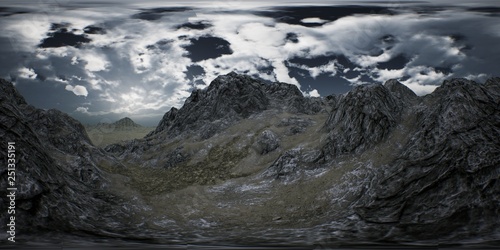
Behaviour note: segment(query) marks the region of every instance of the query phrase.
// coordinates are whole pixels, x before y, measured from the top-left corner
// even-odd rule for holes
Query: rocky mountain
[[[103,150],[93,147],[77,121],[60,112],[38,110],[26,104],[10,83],[2,81],[0,113],[2,144],[13,139],[20,147],[19,174],[25,182],[19,184],[27,194],[21,202],[26,220],[45,229],[54,229],[61,225],[68,230],[81,231],[91,230],[100,236],[115,233],[121,237],[137,238],[132,229],[141,230],[140,238],[159,240],[173,237],[194,242],[243,242],[249,244],[291,241],[327,247],[356,242],[435,245],[440,244],[496,244],[500,239],[500,182],[500,78],[493,78],[482,84],[464,79],[447,80],[431,94],[420,97],[394,79],[383,84],[360,85],[344,95],[315,98],[305,98],[295,86],[282,83],[264,83],[247,76],[231,73],[214,80],[205,90],[195,90],[180,109],[172,108],[164,116],[155,130],[144,138],[110,145]],[[51,207],[45,204],[59,204],[58,208]],[[133,218],[123,218],[133,213]]]
[[[16,159],[15,175],[16,199],[15,214],[18,234],[24,234],[41,230],[69,230],[94,231],[104,234],[109,230],[108,223],[117,223],[122,215],[115,207],[117,202],[113,196],[106,191],[110,183],[107,176],[98,165],[103,163],[112,164],[120,164],[92,145],[83,127],[79,122],[67,115],[57,110],[45,110],[37,109],[27,103],[10,82],[0,79],[0,141],[3,146],[10,142],[14,142]],[[1,209],[7,211],[4,199],[8,193],[7,188],[12,186],[7,181],[8,172],[6,167],[2,167],[0,171],[0,181],[2,201]],[[7,159],[7,150],[2,150],[0,154],[2,159]],[[6,212],[0,215],[1,221],[8,221]],[[114,229],[119,229],[119,225],[115,224]]]
[[[240,120],[268,109],[276,109],[292,113],[298,113],[313,114],[322,110],[322,102],[318,99],[305,98],[296,86],[284,83],[266,84],[250,77],[232,72],[227,75],[219,76],[212,82],[208,88],[201,90],[195,90],[187,99],[180,110],[173,108],[166,113],[156,129],[147,136],[150,136],[161,133],[170,138],[182,135],[186,133],[190,134],[195,133],[202,139],[208,139],[216,133],[224,129]]]
[[[118,131],[122,131],[133,130],[133,129],[142,127],[142,126],[136,123],[131,119],[128,117],[126,117],[112,123],[108,123],[104,122],[98,123],[95,127],[91,127],[91,129],[98,129],[103,131],[110,132],[117,130]]]
[[[113,123],[116,127],[118,129],[125,128],[132,128],[141,127],[141,125],[137,124],[131,119],[127,117],[125,117]]]

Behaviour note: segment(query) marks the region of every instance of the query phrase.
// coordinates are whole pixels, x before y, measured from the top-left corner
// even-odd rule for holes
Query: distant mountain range
[[[107,131],[114,130],[118,130],[120,131],[125,130],[129,130],[142,127],[142,126],[134,122],[131,118],[127,117],[126,117],[112,123],[102,122],[94,126],[89,126],[90,128],[106,130]]]
[[[81,124],[67,115],[55,110],[44,111],[28,105],[9,81],[0,80],[0,131],[2,146],[14,140],[18,148],[17,174],[19,227],[34,234],[54,230],[136,240],[151,240],[157,242],[232,242],[245,245],[295,241],[299,245],[314,244],[323,246],[359,243],[390,243],[430,245],[479,243],[494,244],[500,240],[500,78],[492,78],[483,83],[460,79],[447,80],[431,94],[420,97],[396,80],[387,81],[384,85],[377,84],[357,86],[347,94],[316,98],[304,97],[295,86],[283,83],[264,83],[245,75],[231,73],[215,79],[207,89],[193,91],[180,109],[172,108],[164,116],[157,127],[143,138],[109,145],[102,149],[92,145]],[[112,124],[99,124],[122,129],[139,126],[127,117]],[[5,199],[7,172],[2,171],[1,198]],[[6,150],[0,152],[6,160]],[[5,222],[6,212],[0,215]]]

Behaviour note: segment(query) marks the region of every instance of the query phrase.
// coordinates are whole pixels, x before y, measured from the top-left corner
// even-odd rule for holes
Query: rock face
[[[364,85],[356,87],[336,102],[332,112],[325,125],[326,130],[328,130],[328,141],[324,148],[327,155],[333,156],[351,153],[358,153],[375,144],[383,140],[391,131],[399,121],[402,111],[402,102],[397,98],[384,86],[376,84]],[[394,87],[402,84],[399,83],[391,83],[392,88],[407,88],[405,87]]]
[[[208,139],[218,132],[240,120],[265,110],[274,108],[294,113],[316,113],[322,110],[322,101],[305,98],[296,86],[284,83],[265,84],[250,77],[233,73],[217,77],[205,90],[195,90],[185,102],[182,108],[178,110],[174,108],[166,113],[156,129],[146,137],[162,133],[169,138],[172,138],[185,133],[198,134],[201,139]]]
[[[258,139],[257,144],[259,153],[262,155],[266,154],[275,150],[279,147],[280,141],[278,137],[275,133],[270,130],[266,130],[261,133],[261,134]]]
[[[396,80],[394,79],[390,79],[392,80],[389,80],[384,83],[384,87],[388,89],[393,95],[394,96],[399,99],[404,103],[408,103],[416,99],[417,95],[407,87]]]
[[[421,105],[413,107],[412,111],[417,119],[409,140],[400,153],[391,163],[378,167],[364,190],[360,198],[353,203],[354,210],[361,220],[358,224],[370,232],[370,238],[381,238],[398,241],[427,240],[437,238],[459,240],[463,237],[479,235],[489,238],[497,238],[500,219],[499,197],[500,193],[500,144],[498,140],[500,136],[500,82],[496,78],[483,85],[463,79],[454,79],[445,82],[430,95],[424,97]],[[393,122],[397,121],[398,109],[393,109],[394,118],[386,118],[385,129],[391,129]],[[382,139],[384,136],[375,138],[371,141]]]
[[[103,151],[92,146],[80,123],[59,111],[51,110],[45,111],[29,106],[9,82],[0,81],[0,143],[15,141],[18,148],[19,203],[20,223],[23,228],[58,229],[65,231],[90,231],[99,235],[131,235],[125,217],[123,205],[109,190],[111,176],[122,176],[125,183],[116,188],[133,188],[133,204],[140,207],[140,196],[151,201],[138,216],[152,235],[166,230],[159,221],[196,235],[214,227],[211,236],[241,228],[260,229],[264,232],[276,229],[306,227],[323,230],[328,238],[343,242],[393,242],[437,244],[443,242],[499,240],[500,230],[500,78],[492,78],[482,85],[462,78],[446,81],[431,94],[420,98],[398,81],[391,80],[382,85],[377,84],[358,86],[345,95],[322,98],[305,98],[295,86],[282,83],[266,84],[246,76],[231,73],[218,77],[206,90],[195,90],[180,109],[173,108],[166,113],[156,129],[144,138],[109,146]],[[7,171],[3,168],[0,172],[1,196],[5,197]],[[242,210],[257,220],[254,224],[241,224]],[[110,165],[119,170],[109,174]],[[1,151],[0,155],[6,159],[6,151]],[[192,230],[199,224],[202,231]],[[240,236],[249,233],[243,230]]]
[[[113,160],[91,145],[83,127],[80,123],[62,112],[55,110],[41,110],[28,105],[15,89],[11,83],[0,79],[0,143],[7,146],[7,142],[15,142],[16,152],[16,181],[15,185],[18,189],[16,195],[16,224],[20,232],[26,232],[47,229],[94,231],[101,233],[109,229],[108,223],[117,223],[120,219],[120,210],[110,211],[116,203],[112,195],[105,191],[109,183],[102,171],[98,166],[98,162],[112,162]],[[6,194],[8,172],[6,168],[1,168],[0,175],[0,183],[2,204],[8,204],[5,200]],[[6,150],[2,150],[0,154],[2,159],[7,159]],[[2,213],[0,217],[2,221],[6,221],[7,213]],[[107,217],[112,213],[117,214],[116,218]],[[119,229],[119,222],[114,229]]]

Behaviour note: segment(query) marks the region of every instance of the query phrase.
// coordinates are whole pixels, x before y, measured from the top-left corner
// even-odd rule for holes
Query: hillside
[[[142,138],[153,130],[155,128],[149,127],[144,127],[136,123],[131,119],[126,117],[112,123],[99,123],[93,126],[88,124],[85,128],[93,144],[99,147],[104,147],[110,144],[116,143],[124,141]]]
[[[25,228],[32,222],[45,230],[62,230],[66,232],[84,232],[132,240],[144,240],[162,243],[185,242],[210,244],[219,243],[253,245],[267,244],[336,246],[340,244],[415,244],[424,245],[481,243],[494,245],[499,240],[500,160],[500,78],[493,78],[482,84],[464,79],[447,80],[431,94],[420,97],[394,79],[383,84],[361,85],[344,95],[315,98],[304,97],[295,86],[282,83],[264,83],[247,76],[230,73],[214,80],[207,89],[193,91],[180,109],[169,109],[156,128],[143,138],[111,144],[102,149],[93,146],[85,133],[78,132],[81,124],[61,112],[39,110],[27,105],[9,82],[2,81],[0,124],[3,144],[16,140],[22,148],[20,155],[31,155],[29,162],[20,160],[18,170],[29,183],[19,182],[29,191],[23,202],[31,204],[19,207],[24,219],[19,225]],[[100,206],[89,206],[93,201]]]

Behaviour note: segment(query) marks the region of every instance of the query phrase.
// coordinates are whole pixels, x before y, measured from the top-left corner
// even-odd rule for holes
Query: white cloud
[[[75,109],[74,112],[76,112],[92,116],[98,116],[111,114],[114,112],[100,111],[89,111],[89,107],[84,107],[80,106]]]
[[[182,47],[190,43],[189,39],[206,35],[221,37],[229,42],[234,53],[196,63],[205,70],[205,74],[196,78],[208,83],[219,75],[234,71],[256,75],[268,80],[286,82],[300,87],[300,83],[292,77],[285,61],[295,57],[305,57],[310,58],[340,54],[359,65],[361,73],[377,76],[375,80],[382,82],[392,78],[401,78],[407,75],[412,77],[403,83],[419,94],[426,94],[444,79],[451,76],[436,71],[434,67],[445,64],[453,66],[453,70],[475,79],[484,78],[479,72],[468,72],[463,68],[469,68],[478,61],[459,49],[465,45],[457,43],[448,37],[451,32],[462,33],[469,24],[469,30],[486,33],[497,27],[493,20],[471,13],[439,13],[440,16],[411,14],[391,15],[359,15],[346,17],[327,23],[319,18],[305,18],[302,23],[325,23],[320,27],[308,27],[277,22],[273,19],[242,12],[214,12],[208,9],[196,9],[196,16],[191,12],[184,14],[172,13],[160,21],[154,22],[128,18],[138,9],[117,7],[115,11],[103,14],[103,8],[89,8],[64,10],[61,14],[32,19],[30,15],[4,17],[2,21],[2,31],[13,38],[26,51],[33,51],[49,30],[51,23],[69,22],[72,28],[81,29],[92,24],[106,28],[107,35],[88,35],[93,41],[79,48],[69,47],[37,49],[35,59],[40,61],[49,60],[53,57],[66,58],[68,66],[79,70],[68,74],[67,80],[51,77],[57,81],[71,84],[65,88],[80,96],[92,96],[110,105],[102,111],[91,112],[82,106],[79,112],[85,111],[89,114],[100,114],[118,112],[141,114],[148,110],[167,110],[171,106],[179,107],[190,93],[191,86],[184,73],[189,65],[193,64]],[[324,65],[313,67],[294,65],[308,71],[313,78],[325,73],[333,75],[350,69],[343,69],[333,60]],[[394,70],[380,70],[375,68],[378,63],[387,61],[401,53],[412,59],[405,68]],[[188,21],[207,21],[214,26],[204,30],[175,29],[175,25]],[[19,77],[34,79],[36,75],[33,68],[23,68],[19,70]],[[169,45],[161,49],[147,49],[148,45],[154,44],[161,40],[169,41]],[[298,36],[298,43],[285,42],[286,35],[292,32]],[[381,41],[381,37],[388,34],[396,38],[393,44]],[[486,21],[492,25],[483,29],[478,23]],[[361,77],[346,80],[359,85]],[[316,89],[303,94],[313,96],[318,94]],[[259,72],[263,68],[273,68],[271,73]],[[284,4],[284,2],[272,2],[259,4]],[[468,32],[466,36],[473,39],[473,33]],[[215,6],[210,3],[204,3],[200,6]],[[154,8],[156,3],[145,3]],[[483,48],[479,46],[474,48],[474,52]],[[60,70],[56,65],[53,72]],[[466,65],[461,68],[453,65]],[[247,4],[253,6],[258,3]]]
[[[90,108],[86,107],[79,107],[74,111],[86,114],[89,114],[88,109]]]
[[[305,96],[312,97],[320,97],[320,96],[319,92],[315,89],[314,89],[310,91],[305,94]]]
[[[83,51],[80,53],[80,58],[86,62],[85,66],[84,68],[89,71],[92,72],[105,71],[110,67],[110,63],[106,59],[105,55],[101,54],[98,54],[94,52],[90,51],[86,50],[88,51]]]
[[[29,68],[23,67],[18,70],[18,76],[22,78],[29,79],[36,79],[37,75],[32,68]]]
[[[16,49],[27,52],[31,52],[40,42],[46,35],[46,31],[49,30],[51,24],[49,20],[47,15],[35,13],[30,15],[23,15],[22,19],[15,15],[8,17],[2,17],[2,31],[3,35],[11,38],[12,43],[14,43]]]
[[[401,82],[413,91],[413,92],[419,96],[421,96],[429,94],[433,92],[438,86],[439,85],[423,85],[416,82],[408,81]]]
[[[88,94],[88,93],[87,89],[83,86],[79,85],[74,86],[67,84],[69,85],[66,85],[65,89],[74,93],[75,95],[80,96],[85,96],[85,98]]]
[[[53,80],[57,82],[64,83],[64,84],[68,84],[70,82],[68,80],[59,78],[60,77],[55,77]]]
[[[74,65],[78,64],[78,57],[74,56],[73,56],[71,60],[71,64]]]
[[[324,20],[320,18],[314,17],[310,18],[305,18],[300,21],[303,23],[309,24],[314,23],[324,23],[328,21],[326,20]]]
[[[384,82],[391,79],[395,79],[402,78],[404,75],[404,70],[402,69],[398,70],[396,69],[394,70],[382,69],[375,72],[377,72],[379,76],[376,80],[379,82]]]

